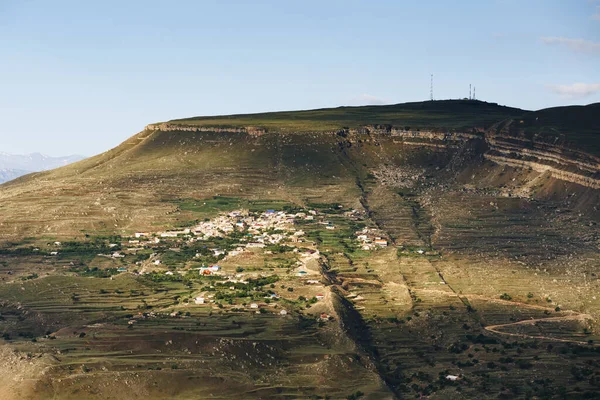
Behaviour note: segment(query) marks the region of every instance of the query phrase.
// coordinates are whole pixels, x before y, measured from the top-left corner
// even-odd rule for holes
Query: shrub
[[[346,399],[349,400],[357,400],[364,396],[364,393],[360,391],[356,391],[356,392],[352,394],[347,396]]]

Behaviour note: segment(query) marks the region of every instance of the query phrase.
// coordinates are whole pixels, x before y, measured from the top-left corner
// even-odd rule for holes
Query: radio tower
[[[430,89],[430,100],[432,101],[434,100],[433,89],[433,74],[431,74]]]
[[[473,100],[476,100],[476,88],[474,85],[473,90]]]
[[[473,99],[472,98],[472,94],[471,96],[472,91],[471,84],[469,86],[469,100]]]

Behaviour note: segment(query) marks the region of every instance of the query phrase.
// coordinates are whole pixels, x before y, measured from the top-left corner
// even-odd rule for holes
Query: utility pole
[[[431,74],[430,87],[430,100],[432,101],[434,100],[433,87],[433,74]]]

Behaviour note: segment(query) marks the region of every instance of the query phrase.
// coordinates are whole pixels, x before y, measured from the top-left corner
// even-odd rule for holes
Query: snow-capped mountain
[[[45,155],[38,153],[33,153],[25,155],[16,155],[0,152],[0,184],[29,173],[42,171],[59,167],[84,159],[85,157],[78,155],[73,155],[61,157],[54,157]]]

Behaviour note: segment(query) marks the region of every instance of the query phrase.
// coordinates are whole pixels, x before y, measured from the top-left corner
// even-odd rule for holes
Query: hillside
[[[527,114],[523,118],[523,128],[526,135],[531,138],[538,137],[543,140],[572,147],[578,148],[600,157],[600,145],[598,125],[598,121],[600,113],[600,103],[596,103],[585,106],[574,106],[550,108]]]
[[[10,361],[0,371],[26,380],[4,385],[4,398],[133,398],[399,398],[425,396],[434,399],[463,398],[593,398],[599,391],[598,339],[600,272],[600,163],[593,150],[599,138],[595,105],[532,112],[475,101],[439,101],[421,103],[183,119],[153,124],[112,150],[59,169],[29,175],[0,186],[0,316],[1,349]]]

